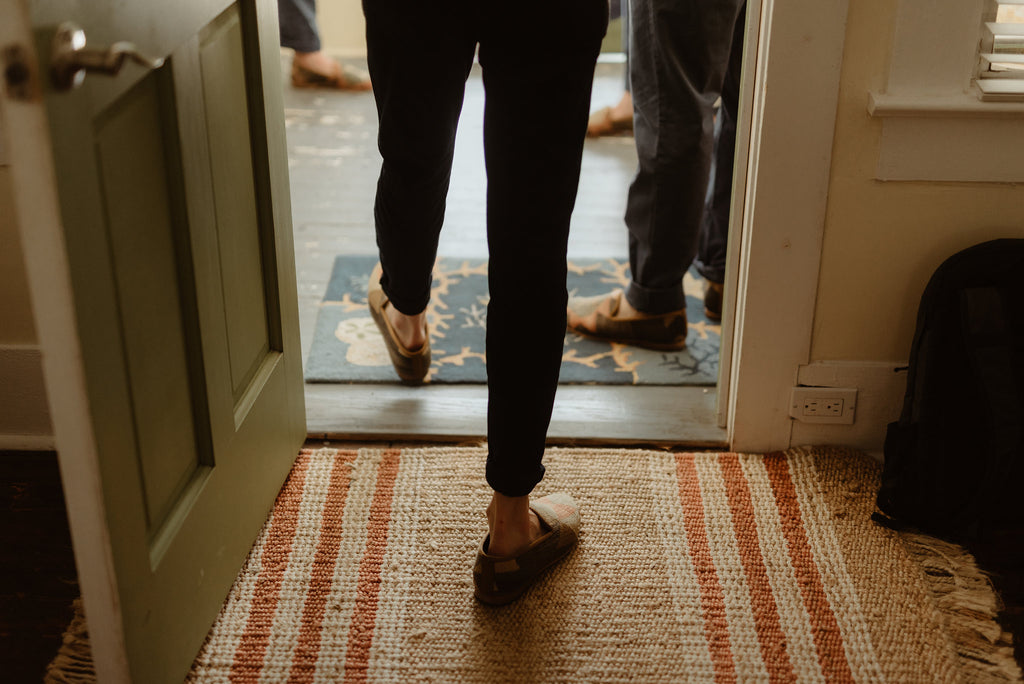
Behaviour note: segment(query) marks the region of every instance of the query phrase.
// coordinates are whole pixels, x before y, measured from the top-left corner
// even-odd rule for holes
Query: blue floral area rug
[[[720,326],[706,319],[703,309],[704,283],[692,268],[684,280],[689,327],[686,349],[678,352],[652,351],[626,345],[594,340],[566,331],[560,379],[563,384],[715,385],[719,366]],[[366,299],[369,275],[378,259],[374,256],[337,256],[328,286],[321,305],[305,370],[306,382],[331,383],[398,383],[383,341],[369,313]],[[485,332],[488,297],[486,261],[442,258],[436,262],[428,320],[431,335],[432,367],[426,382],[486,384]],[[628,260],[570,261],[567,285],[570,296],[594,296],[629,284]]]

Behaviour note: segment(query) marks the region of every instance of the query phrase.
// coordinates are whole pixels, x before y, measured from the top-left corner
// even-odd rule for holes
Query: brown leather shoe
[[[408,384],[421,384],[430,370],[431,354],[428,329],[427,338],[422,347],[413,351],[403,346],[384,311],[390,302],[380,285],[380,266],[378,265],[371,275],[368,297],[368,304],[373,319],[381,333],[395,370],[402,381]]]
[[[657,350],[674,351],[683,349],[686,345],[687,325],[685,309],[659,314],[642,314],[631,317],[618,316],[624,294],[620,288],[609,294],[586,298],[571,298],[567,313],[567,327],[574,332],[589,337]]]
[[[318,88],[355,91],[369,91],[372,86],[368,75],[356,68],[334,61],[331,73],[321,73],[292,63],[291,80],[293,87],[300,88]]]
[[[484,604],[499,606],[512,602],[525,592],[542,575],[552,566],[569,554],[579,541],[580,517],[578,506],[571,496],[565,493],[555,493],[530,502],[530,507],[542,522],[543,535],[517,554],[510,556],[492,556],[488,551],[490,536],[485,537],[479,548],[473,572],[476,598]]]

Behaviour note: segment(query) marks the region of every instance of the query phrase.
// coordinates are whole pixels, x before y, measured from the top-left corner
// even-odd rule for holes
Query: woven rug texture
[[[956,548],[912,542],[870,523],[879,465],[857,452],[838,449],[798,449],[766,455],[552,448],[544,459],[549,472],[536,493],[570,490],[580,503],[583,523],[579,547],[516,603],[496,610],[474,600],[471,567],[486,526],[483,512],[491,494],[483,477],[484,448],[368,449],[349,451],[326,448],[303,451],[191,671],[190,682],[779,682],[917,682],[1020,681],[1008,636],[994,621],[997,601],[986,581]]]
[[[714,385],[717,381],[721,326],[705,318],[703,305],[704,283],[693,268],[684,279],[689,327],[686,349],[676,352],[662,352],[595,340],[567,332],[564,344],[560,381],[565,384],[613,384]],[[367,309],[368,279],[378,258],[367,256],[338,256],[335,261],[328,286],[321,304],[305,369],[307,382],[397,383],[385,345]],[[427,316],[431,335],[432,365],[426,381],[433,383],[486,383],[485,350],[486,311],[488,302],[487,261],[442,258],[437,259]],[[629,284],[628,262],[609,259],[600,261],[570,262],[567,283],[570,296],[596,296]],[[529,268],[523,267],[523,278],[530,277]]]

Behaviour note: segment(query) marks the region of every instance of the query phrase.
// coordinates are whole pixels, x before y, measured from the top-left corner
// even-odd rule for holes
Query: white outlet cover
[[[857,388],[813,387],[794,387],[792,390],[789,411],[789,415],[796,420],[806,423],[827,424],[853,424],[855,419],[857,392]],[[809,401],[814,401],[820,404],[830,400],[843,400],[843,410],[841,415],[831,416],[805,416],[804,407]]]

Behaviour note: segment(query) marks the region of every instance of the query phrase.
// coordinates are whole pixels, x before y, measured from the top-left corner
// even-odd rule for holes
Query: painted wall
[[[35,345],[37,340],[32,313],[28,298],[28,289],[22,257],[19,235],[15,222],[10,172],[9,166],[0,166],[0,245],[4,245],[0,252],[0,345]]]
[[[880,456],[887,423],[897,419],[902,405],[906,374],[893,369],[907,362],[920,298],[931,274],[946,257],[972,244],[1000,237],[1024,237],[1024,184],[928,182],[883,182],[875,179],[884,122],[868,115],[868,92],[885,90],[897,4],[887,0],[858,0],[849,6],[818,286],[809,364],[798,369],[798,384],[859,388],[855,423],[851,426],[817,425],[793,421],[791,444],[849,444]]]
[[[317,4],[318,22],[323,48],[335,54],[345,56],[365,56],[365,25],[360,0],[322,0]]]
[[[52,437],[41,366],[41,361],[30,303],[19,236],[14,216],[13,194],[9,168],[4,160],[0,160],[0,389],[0,449],[52,449]],[[4,129],[0,124],[0,137]]]
[[[889,39],[894,27],[895,4],[888,0],[860,0],[850,2],[821,266],[811,354],[812,360],[905,361],[908,357],[919,299],[932,272],[949,255],[972,244],[999,237],[1024,237],[1024,184],[905,182],[883,182],[874,180],[883,122],[867,114],[868,91],[884,89],[889,66]]]

